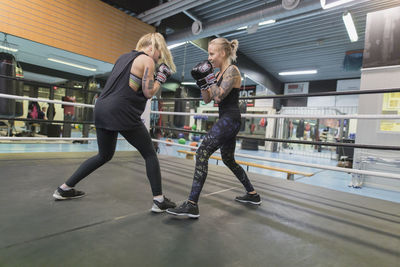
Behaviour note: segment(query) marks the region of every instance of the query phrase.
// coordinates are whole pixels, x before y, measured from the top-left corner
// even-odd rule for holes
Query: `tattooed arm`
[[[150,57],[146,56],[142,56],[141,60],[143,64],[142,89],[143,93],[145,97],[149,99],[153,97],[152,96],[156,94],[159,89],[161,88],[161,84],[157,81],[154,81],[154,72],[155,66],[154,62]]]
[[[241,76],[239,71],[236,66],[231,66],[225,71],[222,82],[220,86],[215,85],[214,83],[207,91],[209,92],[210,98],[214,100],[216,103],[220,103],[231,91],[234,87],[240,87],[241,81]]]

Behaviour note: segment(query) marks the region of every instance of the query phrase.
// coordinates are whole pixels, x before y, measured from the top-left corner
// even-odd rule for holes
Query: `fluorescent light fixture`
[[[177,47],[181,46],[187,43],[188,42],[182,42],[180,43],[179,43],[168,46],[169,51],[170,50]]]
[[[196,82],[182,82],[181,85],[196,85]]]
[[[49,61],[52,61],[58,63],[63,64],[74,67],[83,69],[91,71],[96,71],[96,68],[92,68],[88,67],[73,63],[57,59],[53,58],[48,58]]]
[[[258,26],[261,26],[274,23],[277,21],[273,19],[269,20],[263,21],[259,23],[258,22]],[[248,28],[248,26],[243,26],[236,29],[237,30],[244,30]]]
[[[80,85],[75,85],[72,87],[77,88],[82,88],[84,86]]]
[[[272,19],[271,20],[267,20],[259,23],[258,25],[261,26],[269,24],[272,24],[276,22],[276,20]]]
[[[327,9],[341,5],[355,0],[320,0],[321,5],[323,9]]]
[[[347,32],[352,43],[358,41],[358,35],[350,12],[345,12],[343,15],[343,20],[346,27]]]
[[[17,52],[18,50],[18,49],[5,46],[1,45],[0,44],[0,49],[1,49],[13,52]]]
[[[317,72],[317,70],[304,70],[302,71],[293,71],[281,72],[278,74],[282,76],[293,75],[301,75],[312,74],[316,74]]]

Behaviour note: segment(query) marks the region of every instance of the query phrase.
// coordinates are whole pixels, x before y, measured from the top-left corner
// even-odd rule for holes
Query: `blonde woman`
[[[111,159],[115,153],[118,132],[132,145],[137,149],[145,160],[147,176],[149,180],[153,196],[153,205],[151,209],[154,212],[162,212],[169,208],[175,207],[175,204],[163,196],[162,192],[159,162],[148,132],[141,119],[147,100],[157,93],[161,86],[176,69],[170,52],[162,35],[158,33],[150,33],[141,37],[137,44],[136,49],[119,57],[115,64],[110,76],[107,81],[105,86],[96,102],[94,112],[98,146],[99,150],[97,155],[85,161],[66,182],[56,189],[53,195],[54,199],[63,200],[83,197],[86,193],[73,189],[77,183]]]
[[[188,201],[185,201],[180,207],[168,209],[167,213],[195,218],[199,217],[199,209],[197,203],[208,172],[208,161],[210,156],[220,147],[223,163],[230,169],[243,185],[247,192],[244,196],[239,196],[234,199],[237,201],[257,205],[261,204],[260,196],[257,194],[242,167],[235,162],[234,155],[236,144],[236,136],[240,129],[241,121],[241,117],[239,109],[239,92],[241,84],[241,77],[239,69],[231,63],[236,60],[236,53],[238,46],[238,40],[229,41],[224,38],[216,38],[209,43],[208,49],[209,59],[198,64],[193,68],[191,73],[201,90],[203,100],[207,103],[213,100],[217,103],[219,108],[219,119],[206,136],[202,142],[196,153],[196,163],[192,187]],[[219,68],[220,72],[215,77],[213,68]]]

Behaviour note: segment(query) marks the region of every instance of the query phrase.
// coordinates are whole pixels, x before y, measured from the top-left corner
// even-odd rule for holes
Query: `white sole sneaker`
[[[151,212],[158,213],[162,213],[166,211],[161,209],[155,204],[154,203],[151,209]]]
[[[192,218],[197,218],[201,216],[199,214],[197,215],[186,213],[178,213],[172,212],[167,210],[166,212],[169,214],[177,216],[186,216]]]
[[[57,200],[61,200],[74,199],[81,198],[85,196],[85,194],[83,195],[72,197],[64,197],[59,194],[57,190],[53,193],[53,197]]]
[[[237,201],[243,203],[249,203],[255,205],[259,205],[263,202],[262,201],[256,202],[243,200],[235,199]]]

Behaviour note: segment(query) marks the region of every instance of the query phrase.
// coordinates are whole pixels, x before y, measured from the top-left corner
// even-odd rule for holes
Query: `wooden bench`
[[[294,180],[294,175],[299,175],[309,177],[313,175],[313,173],[309,173],[281,168],[270,166],[254,163],[244,161],[236,160],[236,163],[248,166],[254,167],[282,172],[287,173],[287,180]],[[193,156],[197,153],[195,152],[183,150],[178,150],[179,153],[184,153],[184,154]],[[218,160],[222,160],[222,158],[218,156],[210,156],[210,158]]]

